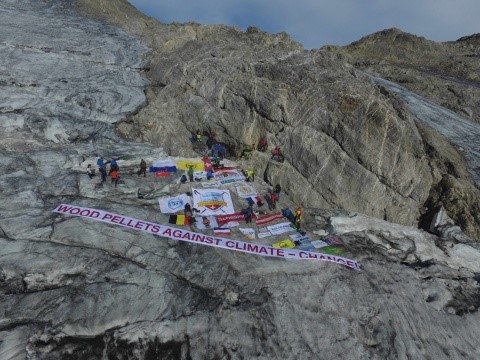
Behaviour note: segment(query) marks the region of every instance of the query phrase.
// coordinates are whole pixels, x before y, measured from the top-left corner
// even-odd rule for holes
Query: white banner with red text
[[[53,212],[90,219],[141,231],[151,234],[166,238],[200,244],[257,255],[289,259],[298,259],[326,261],[336,263],[361,271],[360,267],[357,261],[337,256],[294,249],[288,249],[276,248],[266,245],[249,243],[241,241],[207,235],[141,220],[97,209],[81,207],[65,204],[60,204]]]

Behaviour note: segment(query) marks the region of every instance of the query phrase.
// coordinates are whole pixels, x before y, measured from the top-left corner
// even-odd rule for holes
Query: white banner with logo
[[[183,211],[185,206],[187,203],[191,205],[191,201],[190,197],[184,194],[174,197],[167,197],[161,198],[159,199],[160,211],[163,213],[170,214],[175,213],[181,211]]]
[[[292,227],[291,222],[286,222],[277,224],[273,225],[270,225],[266,227],[271,234],[273,235],[277,235],[288,232],[293,231],[295,231],[296,230]]]
[[[141,220],[97,209],[81,207],[65,204],[60,204],[53,212],[104,222],[112,225],[116,225],[136,230],[166,238],[236,251],[263,256],[274,257],[288,259],[326,261],[341,264],[361,272],[360,266],[357,261],[337,256],[294,249],[283,249],[265,245],[251,243],[197,233],[190,231]]]
[[[241,173],[236,170],[220,170],[214,172],[215,180],[216,182],[221,185],[227,185],[233,183],[240,182],[244,182],[245,178]]]
[[[251,240],[255,240],[255,230],[251,228],[239,228],[239,230],[247,239]]]
[[[215,216],[196,216],[195,219],[195,225],[199,230],[203,230],[212,229],[219,226],[218,225]]]
[[[316,248],[320,248],[325,247],[330,245],[325,242],[321,240],[314,240],[316,241],[312,241],[311,244]]]
[[[236,187],[237,193],[241,198],[246,198],[253,197],[257,196],[256,190],[251,185],[245,184],[246,185],[241,185]]]
[[[194,207],[199,210],[199,215],[205,216],[208,215],[220,215],[231,214],[235,212],[235,211],[229,190],[215,189],[192,189],[193,197]]]

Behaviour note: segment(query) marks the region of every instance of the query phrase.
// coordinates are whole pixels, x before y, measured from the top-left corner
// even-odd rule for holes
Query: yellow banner
[[[194,168],[192,169],[195,171],[204,171],[204,163],[203,161],[179,160],[177,164],[177,168],[179,169],[188,170],[190,166]]]
[[[277,248],[282,248],[291,249],[295,248],[295,245],[292,240],[288,239],[281,241],[273,244],[272,247]]]

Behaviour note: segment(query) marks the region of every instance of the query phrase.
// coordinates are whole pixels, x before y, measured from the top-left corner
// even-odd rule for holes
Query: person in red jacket
[[[260,150],[258,151],[265,152],[267,149],[267,141],[266,137],[262,137],[260,141],[258,149]]]
[[[273,191],[272,190],[270,194],[271,206],[271,210],[276,209],[277,197],[276,193]]]

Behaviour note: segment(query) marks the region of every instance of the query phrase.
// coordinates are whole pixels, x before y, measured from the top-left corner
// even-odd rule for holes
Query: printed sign
[[[236,189],[239,196],[239,197],[244,198],[255,197],[256,195],[256,190],[250,185],[246,184],[246,185],[237,186]]]
[[[212,236],[172,227],[141,220],[97,209],[81,207],[65,204],[61,204],[51,211],[61,214],[75,216],[98,221],[113,225],[120,226],[158,236],[171,239],[242,252],[256,255],[289,259],[327,261],[343,265],[361,272],[358,262],[342,257],[293,249],[283,249],[259,244],[249,243],[231,239]]]
[[[219,226],[223,226],[225,224],[232,222],[239,222],[241,221],[245,222],[245,215],[241,212],[237,212],[232,214],[226,215],[220,215],[216,216],[217,221],[219,225]],[[252,219],[255,218],[255,214],[254,216],[253,214]]]
[[[255,230],[251,228],[239,228],[239,230],[247,239],[251,240],[255,240]]]
[[[325,247],[330,245],[325,242],[321,240],[314,240],[316,241],[312,241],[311,244],[316,248],[320,248]]]
[[[192,189],[193,197],[194,207],[198,209],[200,215],[210,215],[227,214],[231,214],[235,212],[232,200],[230,194],[229,190],[213,189]]]
[[[216,182],[222,185],[230,184],[231,183],[240,182],[245,180],[245,177],[240,173],[236,170],[220,170],[222,171],[217,171],[214,173],[215,179]]]
[[[167,197],[161,198],[159,199],[160,211],[163,213],[169,214],[174,213],[181,211],[183,211],[185,206],[187,203],[191,205],[191,199],[187,195],[183,194],[182,195],[174,197]]]
[[[215,216],[196,216],[195,219],[195,224],[198,229],[202,230],[211,229],[219,226],[216,220]]]
[[[303,235],[299,233],[296,233],[291,235],[290,234],[289,238],[294,241],[298,241],[299,243],[310,242],[310,240],[309,236]]]
[[[277,235],[292,231],[296,230],[292,227],[292,226],[290,222],[283,222],[285,223],[281,223],[267,226],[268,231],[272,233],[273,235]]]

